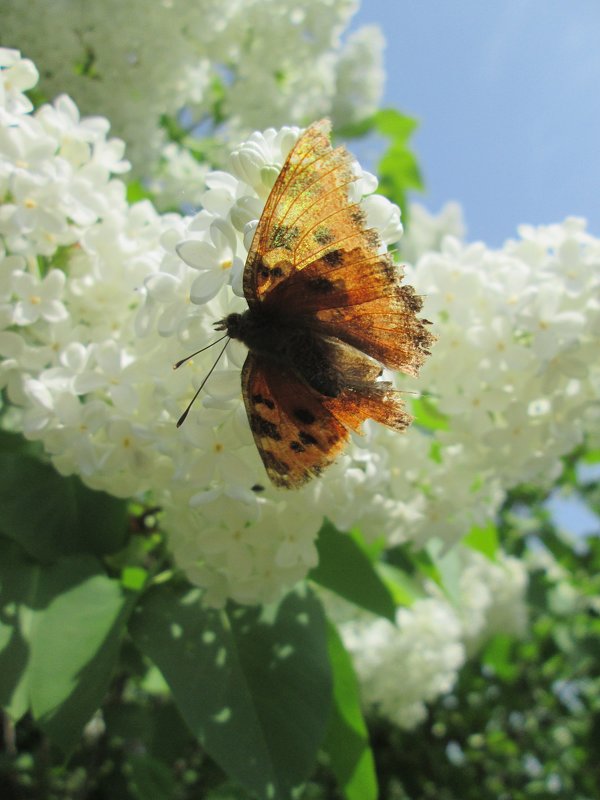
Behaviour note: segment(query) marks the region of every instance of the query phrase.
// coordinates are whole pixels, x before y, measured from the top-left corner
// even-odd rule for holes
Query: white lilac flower
[[[12,276],[12,286],[16,301],[14,305],[13,318],[14,325],[22,326],[30,325],[41,319],[49,323],[56,323],[66,319],[69,314],[61,300],[66,280],[64,273],[58,270],[52,270],[41,280],[33,275],[20,271],[13,271]]]
[[[420,256],[427,252],[439,250],[444,237],[451,236],[460,240],[464,239],[465,233],[465,226],[460,205],[455,202],[447,202],[437,216],[432,215],[421,205],[413,202],[410,207],[410,223],[402,239],[400,250],[401,257],[410,263],[415,263]]]
[[[462,639],[469,655],[476,652],[483,643],[499,633],[521,637],[525,632],[527,625],[527,604],[525,596],[528,580],[527,566],[521,561],[498,551],[493,560],[478,552],[459,546],[456,550],[460,565],[460,577],[458,583],[458,595],[456,609],[460,619],[462,628]],[[430,586],[432,594],[441,596],[438,586]]]
[[[232,225],[218,219],[211,224],[209,231],[209,238],[188,239],[179,244],[176,250],[185,263],[199,272],[198,276],[194,279],[190,288],[190,298],[193,303],[200,305],[215,297],[226,283],[239,285],[243,268],[243,261],[236,256],[237,244],[236,233]],[[190,231],[195,230],[192,223]]]
[[[363,208],[366,215],[367,225],[378,229],[382,243],[387,246],[394,244],[400,240],[403,234],[403,228],[401,220],[400,209],[396,206],[388,202],[382,195],[368,194],[363,201]],[[375,184],[369,191],[373,192],[377,186],[376,180]]]
[[[22,58],[19,50],[4,48],[0,49],[0,124],[5,125],[12,124],[13,119],[32,110],[32,103],[24,93],[35,86],[39,77],[37,70],[32,61]]]
[[[148,4],[139,0],[110,0],[84,10],[76,0],[49,3],[45,0],[29,0],[25,10],[20,0],[4,0],[2,10],[2,44],[20,48],[44,67],[40,89],[51,99],[63,91],[72,96],[84,113],[108,116],[118,136],[126,140],[136,174],[148,178],[163,208],[197,202],[201,171],[177,149],[166,143],[160,120],[165,116],[176,118],[184,107],[183,123],[192,133],[196,122],[210,132],[213,127],[222,144],[243,138],[253,130],[271,125],[300,124],[334,113],[337,125],[368,117],[376,107],[382,91],[382,35],[372,28],[355,31],[345,43],[342,36],[358,6],[356,0],[246,0],[205,0]],[[21,113],[32,109],[23,92],[37,82],[32,64],[5,50],[6,86],[0,89],[7,97],[4,114]],[[209,142],[209,156],[219,158],[219,152]]]
[[[478,506],[491,517],[507,489],[524,480],[546,484],[561,471],[560,457],[577,445],[592,428],[584,421],[598,399],[598,365],[592,354],[598,349],[597,302],[600,286],[600,253],[598,240],[588,234],[580,221],[567,220],[564,224],[535,229],[521,228],[521,240],[508,242],[502,249],[493,252],[481,244],[467,245],[448,235],[440,240],[440,251],[423,253],[408,270],[408,279],[425,299],[424,314],[433,321],[439,339],[432,356],[424,366],[418,384],[447,418],[448,429],[431,433],[442,461],[431,467],[427,506],[433,496],[455,508],[466,527],[475,520]],[[453,529],[450,523],[445,538],[451,540],[465,532]],[[578,282],[578,293],[567,290],[575,276]],[[453,481],[441,477],[452,467]],[[414,527],[408,537],[421,537]],[[574,260],[572,271],[566,256]],[[423,534],[430,535],[423,524]]]
[[[397,609],[395,623],[347,608],[347,621],[341,621],[340,632],[345,645],[352,657],[359,681],[362,701],[365,705],[402,728],[411,729],[424,719],[426,712],[426,703],[451,690],[456,680],[458,672],[465,659],[465,650],[461,640],[461,626],[458,616],[448,603],[431,597],[415,600],[413,606]],[[326,606],[330,612],[341,605],[339,601]],[[334,610],[333,617],[342,616]]]
[[[451,690],[466,656],[473,653],[487,640],[499,632],[522,636],[527,622],[525,592],[527,584],[527,568],[522,562],[499,551],[493,561],[470,549],[458,546],[453,552],[456,561],[458,591],[455,601],[451,602],[436,583],[427,580],[422,588],[424,594],[410,606],[397,609],[395,624],[358,609],[328,591],[319,590],[329,617],[337,623],[344,642],[352,657],[360,684],[362,702],[366,707],[405,729],[414,728],[426,715],[426,704]]]
[[[149,189],[160,210],[171,209],[178,209],[183,206],[190,207],[199,207],[202,203],[202,195],[205,190],[205,182],[208,169],[207,165],[196,160],[187,149],[170,141],[161,150],[159,163],[147,180]]]
[[[383,67],[383,53],[385,42],[379,27],[370,25],[354,31],[343,45],[340,55],[336,79],[336,90],[331,111],[332,120],[336,127],[358,122],[376,111],[381,97],[385,80],[385,73]]]

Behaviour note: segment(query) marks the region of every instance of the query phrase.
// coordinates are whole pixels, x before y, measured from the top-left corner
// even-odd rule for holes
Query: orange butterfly
[[[249,307],[243,314],[231,313],[214,326],[228,337],[241,340],[249,350],[242,372],[242,390],[249,423],[269,478],[277,487],[298,488],[333,462],[348,440],[350,430],[358,430],[362,422],[369,418],[402,432],[412,421],[392,384],[375,380],[382,374],[381,364],[415,376],[435,338],[425,328],[429,321],[416,318],[422,302],[410,286],[400,284],[402,275],[388,253],[381,255],[378,232],[368,228],[360,205],[349,200],[348,188],[356,178],[352,170],[352,158],[344,147],[332,148],[329,139],[330,122],[323,120],[308,127],[291,150],[267,200],[243,272],[243,290]]]

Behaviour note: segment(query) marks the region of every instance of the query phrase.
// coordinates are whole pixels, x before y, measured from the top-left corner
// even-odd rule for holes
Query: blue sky
[[[416,116],[421,124],[414,141],[426,181],[427,193],[418,199],[434,211],[449,199],[459,200],[464,207],[469,239],[482,239],[492,247],[515,235],[519,223],[551,223],[570,215],[587,217],[591,231],[600,236],[600,3],[596,0],[509,0],[456,0],[450,3],[437,0],[363,0],[353,26],[377,22],[388,40],[385,55],[387,78],[384,103]]]

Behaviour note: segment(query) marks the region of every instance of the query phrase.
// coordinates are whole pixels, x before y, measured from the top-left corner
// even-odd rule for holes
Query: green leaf
[[[305,590],[290,594],[277,606],[255,609],[233,607],[226,612],[203,607],[199,590],[162,584],[154,587],[146,594],[131,621],[131,633],[140,650],[158,666],[170,687],[182,717],[206,750],[230,777],[265,799],[287,798],[311,773],[324,734],[331,707],[331,675],[327,655],[326,629],[321,607],[312,594]]]
[[[0,537],[0,606],[2,613],[0,624],[0,701],[17,720],[28,707],[48,736],[66,752],[75,745],[85,724],[100,705],[116,661],[125,619],[129,606],[118,582],[106,577],[98,560],[88,555],[66,557],[49,566],[30,561],[17,546]]]
[[[428,397],[424,395],[411,401],[411,409],[415,419],[415,424],[429,430],[447,430],[449,426],[448,417],[437,410],[434,402]]]
[[[42,450],[41,446],[39,442],[30,442],[21,435],[0,429],[0,454],[6,454],[10,453],[21,454],[28,454],[34,456],[41,454]]]
[[[166,134],[168,139],[173,142],[180,143],[187,135],[187,129],[182,125],[177,117],[172,115],[162,114],[160,120],[160,126]]]
[[[468,547],[481,553],[490,559],[494,559],[498,549],[498,532],[496,527],[491,521],[486,527],[482,528],[474,526],[468,534],[463,538],[462,543]]]
[[[378,565],[378,572],[388,589],[393,599],[396,606],[411,606],[415,600],[424,596],[424,591],[422,587],[412,576],[392,565],[384,562]]]
[[[519,666],[515,662],[513,657],[514,647],[514,638],[502,634],[498,634],[489,641],[482,652],[481,659],[482,663],[491,668],[498,677],[508,683],[512,683],[519,674]]]
[[[92,490],[87,487],[76,478],[69,478],[72,483],[76,502],[79,539],[77,546],[78,551],[91,552],[97,555],[104,555],[116,552],[124,546],[128,535],[127,526],[127,502],[104,492]]]
[[[148,572],[144,568],[136,566],[125,566],[121,572],[121,583],[124,588],[134,591],[141,591],[145,584],[148,578]]]
[[[583,463],[588,464],[595,464],[600,463],[600,448],[598,449],[594,449],[587,452],[583,455],[582,459]]]
[[[172,770],[162,761],[147,755],[129,756],[126,767],[130,777],[129,783],[133,796],[141,800],[171,800],[173,796],[173,788],[174,778]]]
[[[372,116],[357,122],[350,123],[340,127],[336,127],[334,133],[336,138],[349,139],[363,137],[370,133],[374,130],[376,123],[376,115],[372,115]]]
[[[358,684],[350,657],[346,651],[335,627],[329,623],[329,656],[333,672],[334,690],[334,702],[324,747],[325,752],[329,755],[331,766],[341,790],[347,800],[376,800],[378,793],[373,755],[369,745],[369,736],[361,711]]]
[[[385,563],[392,566],[406,576],[406,580],[410,581],[409,586],[414,587],[414,597],[423,597],[422,578],[427,578],[441,585],[441,575],[432,557],[425,549],[415,550],[413,543],[405,543],[387,550]]]
[[[374,120],[374,126],[377,131],[390,139],[390,143],[378,165],[379,185],[379,191],[400,206],[404,222],[408,221],[408,212],[407,191],[411,189],[418,190],[423,190],[423,181],[416,156],[409,146],[408,141],[417,127],[416,120],[393,109],[385,109],[376,113]]]
[[[85,552],[103,554],[113,552],[122,546],[127,533],[126,518],[126,503],[105,493],[90,490],[76,478],[66,478],[58,474],[53,467],[30,456],[16,453],[0,453],[0,532],[17,542],[30,555],[42,561],[49,561],[63,555]]]
[[[132,205],[143,200],[149,199],[153,199],[152,193],[144,187],[142,183],[138,181],[131,181],[127,183],[126,193],[128,205]]]
[[[439,584],[446,594],[451,602],[458,604],[460,597],[460,580],[462,572],[462,566],[458,552],[455,548],[450,547],[440,539],[434,538],[429,541],[426,550],[435,566],[439,577]]]
[[[379,164],[380,178],[380,186],[382,193],[393,199],[397,198],[396,203],[405,202],[405,194],[407,189],[421,189],[423,184],[415,155],[404,147],[392,147],[386,151]]]
[[[388,588],[365,553],[359,546],[355,537],[338,532],[330,523],[326,522],[320,531],[317,543],[319,558],[318,566],[311,570],[309,577],[320,585],[335,592],[356,605],[393,621],[395,617],[395,603]]]
[[[367,540],[364,536],[360,528],[356,527],[351,529],[343,535],[348,535],[356,541],[357,545],[364,553],[371,562],[378,562],[382,556],[387,550],[388,543],[385,536],[381,535],[376,538],[370,538]]]
[[[141,704],[132,700],[108,705],[103,712],[107,733],[111,739],[117,738],[124,742],[124,748],[130,751],[142,744],[145,752],[167,763],[173,763],[195,744],[192,736],[173,702],[166,702],[161,698],[161,702]],[[123,667],[122,660],[119,665]]]
[[[407,190],[423,190],[423,181],[416,157],[408,141],[418,126],[418,122],[413,118],[393,109],[385,109],[377,112],[372,116],[357,123],[336,129],[336,136],[347,139],[366,136],[375,133],[385,137],[389,140],[388,146],[378,165],[379,191],[401,207],[404,222],[408,220]]]
[[[415,118],[404,114],[395,109],[381,109],[375,115],[375,128],[382,134],[391,138],[396,142],[406,142],[418,127],[418,123]]]

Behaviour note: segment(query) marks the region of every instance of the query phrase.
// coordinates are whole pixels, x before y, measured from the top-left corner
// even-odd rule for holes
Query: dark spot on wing
[[[299,230],[297,226],[288,226],[279,224],[275,226],[271,236],[270,245],[272,249],[284,247],[291,250],[291,246],[298,237],[299,233]]]
[[[356,206],[356,205],[352,207],[351,214],[351,218],[353,222],[359,226],[364,227],[366,220],[366,218],[360,207]]]
[[[277,267],[272,268],[271,273],[273,277],[279,277],[283,276],[283,271],[280,266],[275,266]]]
[[[300,442],[296,441],[292,441],[290,444],[290,449],[291,449],[295,452],[304,452],[305,449]]]
[[[255,484],[251,487],[251,491],[258,493],[265,491],[265,487],[263,485],[259,484]]]
[[[303,445],[315,445],[319,443],[316,438],[310,434],[304,431],[300,431],[299,437]]]
[[[331,266],[339,266],[343,261],[343,253],[340,249],[336,249],[329,252],[322,256],[322,260],[326,263]]]
[[[274,402],[270,399],[263,396],[259,393],[257,393],[252,395],[252,401],[257,405],[261,404],[265,405],[268,409],[272,410],[275,406]]]
[[[269,277],[270,271],[268,267],[265,263],[261,256],[255,262],[255,267],[257,274],[266,279]]]
[[[316,242],[321,245],[326,245],[330,243],[334,240],[334,236],[328,228],[324,227],[318,227],[315,231],[313,236]]]
[[[393,261],[389,258],[384,258],[379,264],[383,273],[387,279],[391,282],[398,282],[399,278],[399,273],[397,268]]]
[[[420,311],[423,305],[422,300],[415,292],[412,286],[408,285],[403,285],[401,288],[402,295],[405,303],[411,311],[416,312]]]
[[[367,242],[370,247],[374,249],[378,248],[380,244],[380,238],[377,230],[373,229],[369,229],[364,233],[366,234]]]
[[[281,435],[276,425],[268,420],[255,413],[253,413],[249,418],[251,430],[260,437],[268,438],[277,441],[281,441]]]
[[[334,288],[334,283],[327,278],[323,276],[318,276],[308,280],[307,283],[307,287],[312,291],[316,293],[323,293],[323,294],[331,292]]]
[[[315,416],[307,409],[301,408],[297,408],[292,411],[297,420],[304,424],[308,424],[309,425],[315,422]]]

